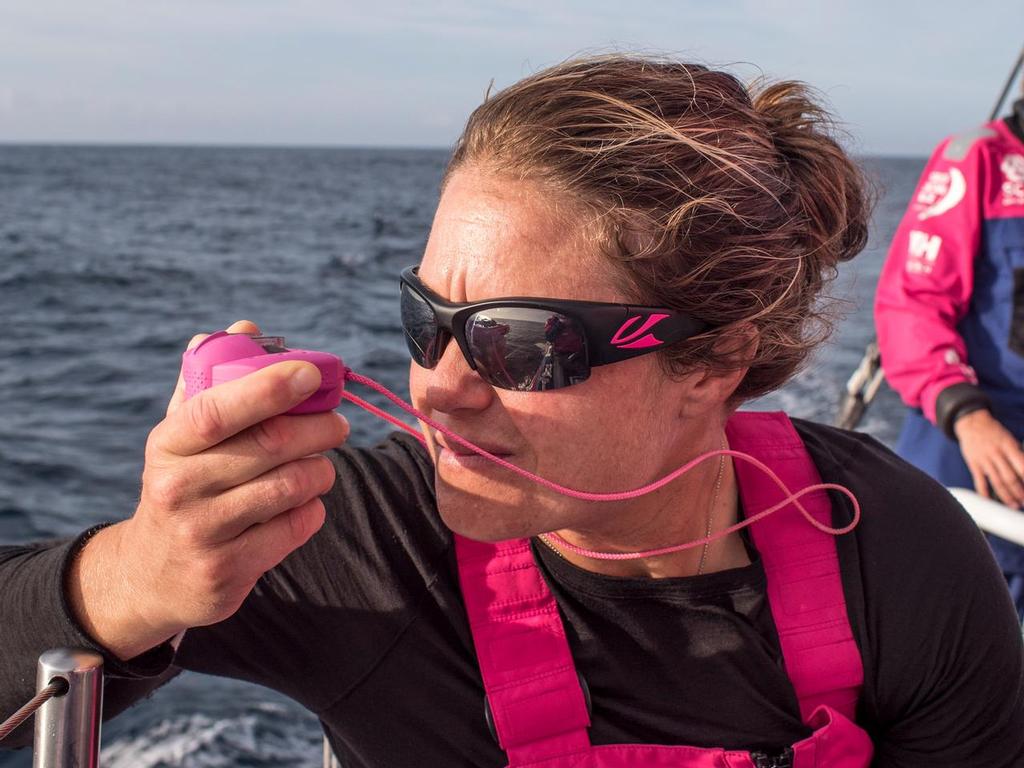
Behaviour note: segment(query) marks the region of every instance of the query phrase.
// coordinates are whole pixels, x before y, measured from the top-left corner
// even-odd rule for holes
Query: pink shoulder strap
[[[828,705],[853,721],[863,682],[862,659],[850,626],[842,584],[835,538],[810,526],[792,504],[751,526],[751,534],[766,571],[768,596],[788,674],[794,686],[805,722],[820,705]],[[748,413],[736,413],[727,424],[726,433],[731,448],[751,454],[771,467],[792,491],[821,482],[820,476],[788,417],[783,413]],[[780,501],[784,495],[768,477],[745,461],[735,463],[745,515],[750,516]],[[801,504],[819,521],[832,526],[830,499],[823,490],[801,497]]]
[[[532,557],[528,539],[491,543],[478,542],[454,535],[460,582],[490,711],[500,746],[505,750],[512,766],[588,750],[590,745],[587,729],[591,721],[556,603]]]
[[[497,738],[513,766],[589,750],[589,715],[555,600],[533,559],[528,539],[491,543],[477,542],[455,535],[460,583]],[[834,538],[811,527],[791,505],[750,527],[766,571],[768,596],[788,673],[797,694],[803,718],[808,721],[815,710],[825,703],[852,720],[864,678],[861,660],[847,617]],[[726,427],[731,447],[747,452],[768,464],[793,491],[820,482],[818,473],[788,418],[781,413],[747,413],[735,415]],[[747,463],[735,462],[745,511],[750,516],[783,499],[781,492],[765,475]],[[831,505],[823,491],[802,497],[802,503],[818,520],[831,525]]]

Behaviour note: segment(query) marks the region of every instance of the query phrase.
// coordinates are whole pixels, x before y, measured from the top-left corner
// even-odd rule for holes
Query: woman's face
[[[717,447],[723,408],[686,405],[696,379],[672,380],[663,374],[654,354],[594,368],[586,382],[545,392],[520,392],[492,388],[472,370],[453,341],[433,370],[411,365],[410,386],[414,406],[468,440],[540,476],[577,489],[604,492],[632,489],[666,474],[701,449]],[[613,271],[592,237],[588,237],[585,216],[533,183],[508,180],[466,166],[452,174],[439,203],[419,274],[428,287],[449,301],[464,302],[511,296],[528,296],[624,303],[636,298],[614,284]],[[585,502],[558,495],[472,454],[425,426],[428,448],[435,463],[439,514],[453,531],[481,540],[497,540],[567,529],[608,535],[647,506],[667,503],[664,496],[629,502],[629,516],[620,504]]]

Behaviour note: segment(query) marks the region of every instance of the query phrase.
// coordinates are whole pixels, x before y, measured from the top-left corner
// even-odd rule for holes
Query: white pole
[[[950,492],[968,512],[982,530],[1024,547],[1024,514],[993,500],[981,496],[974,491],[962,488],[948,488]]]

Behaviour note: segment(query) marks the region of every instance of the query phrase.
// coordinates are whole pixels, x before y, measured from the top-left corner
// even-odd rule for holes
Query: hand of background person
[[[74,613],[89,636],[120,658],[129,659],[163,642],[184,629],[219,622],[237,610],[260,577],[303,544],[324,524],[325,508],[319,497],[331,487],[336,476],[330,459],[316,454],[343,443],[348,435],[348,423],[336,412],[302,415],[282,415],[319,387],[321,377],[315,364],[283,361],[185,400],[181,376],[164,418],[151,432],[146,446],[140,503],[132,519],[104,529],[90,539],[71,568],[67,588]],[[255,325],[243,321],[228,328],[230,332],[259,333]],[[206,336],[196,336],[189,345],[190,349]]]
[[[1016,508],[1024,507],[1024,453],[1019,442],[988,410],[982,409],[966,414],[955,421],[953,429],[958,439],[963,457],[971,473],[976,490],[981,496],[990,497],[989,484],[994,489],[997,496],[1004,504]]]

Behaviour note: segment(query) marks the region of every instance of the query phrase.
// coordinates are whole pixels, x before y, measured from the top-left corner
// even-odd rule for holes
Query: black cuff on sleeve
[[[956,437],[953,428],[957,418],[977,410],[991,410],[991,402],[987,395],[977,386],[966,383],[959,383],[943,389],[936,398],[936,423],[949,438],[956,441]]]
[[[66,589],[68,574],[75,558],[88,541],[97,533],[111,523],[94,526],[82,533],[67,547],[60,574],[60,604],[65,621],[82,640],[77,647],[84,647],[99,653],[104,657],[104,675],[132,679],[152,678],[165,673],[173,661],[175,652],[169,640],[132,659],[123,661],[93,640],[79,624],[68,602]]]
[[[104,675],[111,683],[120,678],[119,683],[107,687],[108,697],[107,711],[112,714],[147,692],[174,672],[172,664],[175,653],[169,642],[128,661],[122,661],[93,640],[78,623],[68,601],[66,587],[70,566],[87,541],[105,526],[97,526],[70,540],[45,542],[25,545],[0,546],[0,583],[3,587],[3,607],[0,613],[0,719],[12,713],[34,694],[38,659],[41,653],[54,648],[80,648],[100,653],[104,658]],[[33,723],[26,721],[0,744],[1,749],[24,747],[32,743]],[[133,700],[125,697],[138,690]]]

